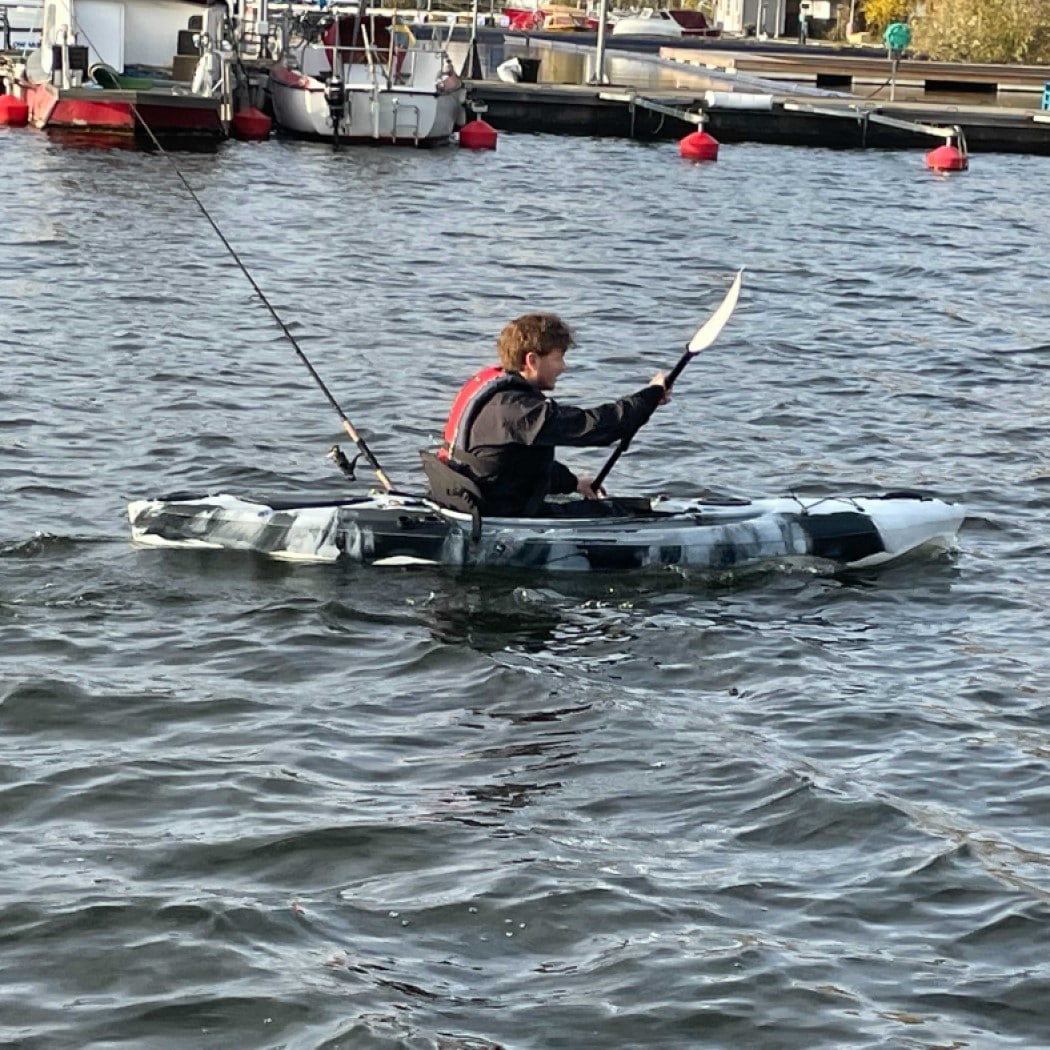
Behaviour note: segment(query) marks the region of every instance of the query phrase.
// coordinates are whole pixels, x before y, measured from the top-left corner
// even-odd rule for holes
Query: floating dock
[[[955,130],[970,151],[1050,155],[1050,110],[1035,108],[1050,95],[1050,66],[953,63],[904,58],[893,68],[883,50],[785,42],[719,39],[649,40],[613,37],[607,41],[610,56],[631,58],[684,73],[689,86],[666,89],[627,84],[508,83],[481,78],[476,64],[468,98],[476,113],[499,130],[659,139],[680,138],[699,126],[722,142],[750,142],[842,148],[929,148],[933,137]],[[589,51],[592,34],[537,34],[486,29],[477,34],[482,50],[498,45],[500,55],[536,58],[552,50]]]
[[[664,91],[612,85],[516,84],[484,80],[469,82],[468,105],[498,130],[677,140],[700,125],[722,143],[749,142],[841,148],[930,148],[931,132],[907,125],[959,128],[970,151],[1050,155],[1050,111],[994,106],[957,106],[929,102],[866,100],[856,97],[731,92],[722,90]]]

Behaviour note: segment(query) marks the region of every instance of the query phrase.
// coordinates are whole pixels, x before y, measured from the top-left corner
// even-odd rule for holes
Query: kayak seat
[[[470,514],[473,522],[473,535],[476,540],[481,534],[481,510],[484,498],[476,482],[451,464],[443,461],[434,453],[421,449],[420,455],[428,486],[428,496],[433,502],[458,512]]]
[[[484,499],[478,484],[462,470],[426,450],[421,450],[420,454],[428,485],[428,498],[441,506],[463,513],[470,514],[474,522],[475,539],[480,535],[481,515]],[[521,516],[556,519],[643,518],[657,518],[671,516],[653,508],[650,499],[645,497],[619,497],[614,499],[586,500],[576,498],[545,500],[534,514]]]
[[[420,455],[429,490],[429,498],[445,507],[465,513],[478,513],[485,500],[476,482],[470,477],[450,463],[441,460],[436,454],[426,450],[421,450]]]

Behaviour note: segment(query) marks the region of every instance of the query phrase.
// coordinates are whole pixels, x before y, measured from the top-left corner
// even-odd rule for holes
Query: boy
[[[565,368],[564,354],[574,343],[570,327],[554,313],[524,314],[506,325],[497,342],[501,367],[487,367],[467,382],[457,396],[447,423],[438,459],[474,484],[481,498],[475,509],[485,516],[535,516],[551,512],[544,502],[548,495],[578,493],[587,499],[598,499],[591,477],[578,477],[555,458],[555,446],[606,446],[630,436],[646,422],[656,407],[669,401],[664,373],[657,373],[646,387],[620,400],[589,409],[564,406],[547,397]],[[433,495],[444,503],[441,491]]]

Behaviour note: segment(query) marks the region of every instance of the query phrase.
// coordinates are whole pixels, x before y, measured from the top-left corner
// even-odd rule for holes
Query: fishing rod
[[[345,431],[371,466],[386,492],[393,491],[394,486],[379,462],[326,385],[300,345],[206,207],[200,199],[169,152],[165,149],[133,103],[131,109],[159,152],[169,160],[177,176],[257,295],[294,349],[327,400],[339,415]]]

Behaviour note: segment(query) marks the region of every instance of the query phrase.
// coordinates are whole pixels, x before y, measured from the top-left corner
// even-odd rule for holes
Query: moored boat
[[[465,85],[453,68],[442,40],[417,40],[409,26],[386,14],[359,10],[355,5],[353,14],[311,13],[286,17],[282,29],[281,58],[270,67],[269,86],[276,122],[282,130],[298,136],[353,143],[396,143],[428,145],[448,142],[457,125],[464,122]]]
[[[349,561],[380,566],[413,565],[570,571],[671,569],[726,570],[802,560],[852,569],[880,566],[917,552],[952,550],[965,515],[963,507],[915,493],[898,493],[861,497],[783,498],[717,501],[660,498],[564,506],[564,516],[543,518],[473,518],[422,497],[390,492],[343,500],[259,500],[233,495],[179,495],[134,501],[127,507],[134,543],[146,546],[254,551],[277,559],[312,562]]]
[[[710,25],[705,15],[697,9],[671,8],[658,12],[650,7],[639,12],[615,13],[606,19],[606,29],[611,32],[618,22],[626,22],[626,28],[619,29],[618,34],[667,36],[671,38],[684,37],[720,37],[722,32],[720,25]],[[597,13],[585,16],[585,28],[596,32],[601,23]],[[667,18],[678,24],[680,33],[672,26],[661,25]]]
[[[154,135],[171,140],[219,141],[226,136],[233,94],[230,65],[231,47],[225,36],[230,14],[223,0],[165,0],[164,4],[137,0],[88,3],[77,0],[43,0],[39,46],[24,56],[8,56],[2,72],[8,87],[28,104],[31,123],[41,129],[132,140],[144,136],[148,144]]]
[[[655,37],[671,39],[680,39],[685,35],[681,24],[666,10],[656,10],[652,8],[644,8],[639,13],[621,16],[614,21],[611,32],[615,36],[628,36]]]
[[[515,31],[578,32],[593,28],[588,23],[588,16],[584,9],[564,4],[551,3],[543,4],[535,2],[530,6],[505,6],[500,9],[507,22],[506,28]]]
[[[703,12],[698,9],[676,8],[669,8],[667,14],[680,25],[684,37],[698,37],[715,38],[720,37],[722,31],[720,25],[711,25]]]

